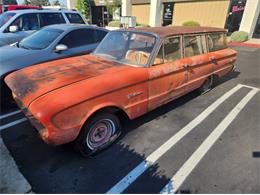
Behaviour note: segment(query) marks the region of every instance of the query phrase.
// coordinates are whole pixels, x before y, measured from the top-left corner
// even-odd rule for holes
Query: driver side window
[[[37,14],[24,14],[20,16],[6,29],[6,32],[9,32],[9,27],[12,26],[16,26],[18,27],[18,31],[22,31],[39,30],[40,28]]]
[[[74,48],[82,46],[84,46],[95,43],[95,33],[94,29],[77,29],[79,30],[74,30],[70,32],[61,40],[59,44],[63,44],[67,46],[70,50],[70,48]]]

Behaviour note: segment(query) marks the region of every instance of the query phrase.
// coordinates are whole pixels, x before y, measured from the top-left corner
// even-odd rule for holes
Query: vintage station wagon
[[[233,70],[237,52],[227,47],[226,38],[226,33],[224,29],[205,27],[155,27],[153,28],[143,28],[120,30],[110,32],[91,55],[70,58],[50,62],[23,69],[9,75],[5,80],[11,89],[18,104],[25,112],[30,121],[38,130],[43,140],[50,144],[59,145],[74,141],[77,149],[84,155],[90,155],[104,148],[118,138],[122,130],[121,121],[124,115],[131,119],[136,118],[193,90],[197,89],[200,93],[204,93],[212,87],[214,79],[221,77]]]

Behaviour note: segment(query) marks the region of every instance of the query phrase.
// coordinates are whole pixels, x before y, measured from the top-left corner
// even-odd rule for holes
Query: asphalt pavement
[[[29,183],[34,193],[256,193],[260,194],[260,91],[260,49],[244,47],[234,47],[238,52],[237,70],[219,80],[214,88],[209,92],[200,96],[193,92],[161,107],[137,119],[127,122],[124,127],[124,133],[118,141],[106,150],[91,158],[84,158],[75,153],[70,144],[57,147],[48,146],[40,139],[36,131],[25,118],[21,112],[15,112],[16,108],[3,110],[0,129],[2,139],[23,176]]]

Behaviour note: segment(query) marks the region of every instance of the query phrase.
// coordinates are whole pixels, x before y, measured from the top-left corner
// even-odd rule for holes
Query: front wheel
[[[120,136],[121,132],[121,125],[119,120],[118,117],[111,113],[98,113],[89,120],[83,127],[79,135],[79,136],[75,142],[75,149],[79,152],[84,156],[89,156],[94,154],[110,145],[112,143]]]

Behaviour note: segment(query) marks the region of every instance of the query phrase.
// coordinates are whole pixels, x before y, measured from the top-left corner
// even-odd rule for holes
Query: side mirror
[[[14,33],[18,31],[19,30],[18,26],[10,26],[9,28],[9,32]]]
[[[57,53],[68,50],[68,47],[66,45],[62,44],[58,44],[55,48],[55,52]]]

